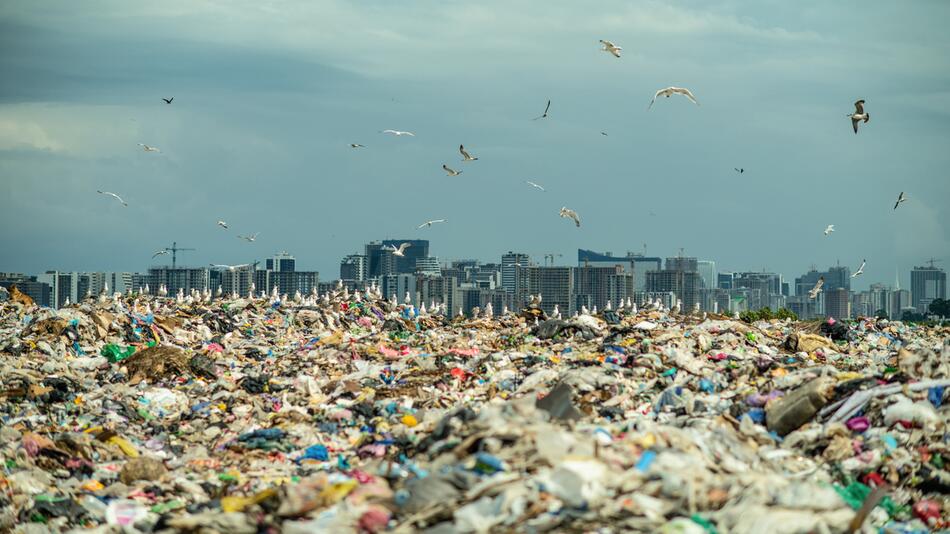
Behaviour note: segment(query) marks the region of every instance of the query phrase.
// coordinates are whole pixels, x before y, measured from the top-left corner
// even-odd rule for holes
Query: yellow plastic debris
[[[405,414],[401,420],[403,424],[409,427],[414,427],[419,424],[417,420],[412,414]]]

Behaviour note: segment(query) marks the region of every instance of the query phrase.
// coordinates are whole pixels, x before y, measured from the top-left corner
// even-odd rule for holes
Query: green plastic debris
[[[162,514],[167,512],[185,507],[186,505],[183,501],[176,499],[164,503],[160,503],[155,505],[151,507],[151,512],[159,514]]]
[[[691,520],[701,526],[705,530],[707,534],[718,534],[717,530],[712,522],[702,517],[698,514],[693,514],[690,518]]]
[[[832,485],[835,490],[849,506],[856,510],[860,509],[866,499],[872,490],[869,486],[859,482],[853,482],[846,486]],[[909,509],[907,506],[899,506],[889,497],[884,497],[878,506],[882,506],[891,518],[906,516]]]
[[[115,363],[128,358],[135,353],[135,346],[130,346],[123,349],[114,344],[107,344],[101,349],[100,354],[104,357],[111,363]]]

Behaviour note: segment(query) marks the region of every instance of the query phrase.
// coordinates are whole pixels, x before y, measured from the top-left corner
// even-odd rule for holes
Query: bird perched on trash
[[[824,235],[827,236],[834,232],[834,225],[830,223],[823,232]]]
[[[114,198],[119,201],[122,205],[127,207],[128,205],[118,194],[111,192],[97,190],[97,193],[113,197]]]
[[[415,134],[411,132],[407,131],[401,131],[397,130],[387,129],[380,132],[385,133],[393,135],[398,137],[403,136],[415,136]]]
[[[559,216],[563,218],[567,218],[572,219],[575,223],[578,228],[581,224],[580,218],[576,211],[573,210],[566,207],[562,207],[559,212]]]
[[[547,191],[540,185],[534,182],[530,181],[526,181],[527,184],[543,192]]]
[[[461,175],[463,171],[458,171],[453,169],[449,167],[445,164],[443,164],[442,168],[444,169],[448,176],[452,176],[452,177]]]
[[[476,157],[471,156],[471,154],[465,150],[463,145],[460,144],[459,149],[460,152],[463,157],[463,162],[466,162],[475,161],[479,159]]]
[[[259,234],[259,232],[258,232],[251,235],[243,236],[245,235],[239,235],[237,236],[238,238],[243,239],[249,242],[254,242]]]
[[[905,196],[904,192],[900,192],[899,196],[895,204],[893,209],[896,210],[898,206],[902,203],[907,201],[907,197]]]
[[[616,45],[610,41],[601,39],[599,42],[603,44],[603,48],[600,50],[610,53],[617,58],[620,58],[621,56],[622,47]]]
[[[142,147],[144,151],[149,152],[162,152],[156,147],[154,147],[146,144],[140,143],[138,145]]]
[[[425,222],[417,227],[417,229],[420,229],[426,227],[430,227],[434,224],[447,222],[446,221],[445,219],[437,219],[435,220],[430,220]]]
[[[809,289],[808,295],[810,299],[815,299],[821,291],[824,283],[824,277],[820,276],[814,287],[810,291]]]
[[[855,112],[846,116],[851,117],[854,133],[858,134],[858,125],[862,120],[865,124],[869,121],[870,115],[864,111],[865,100],[862,99],[855,102]]]
[[[163,97],[162,96],[162,100],[167,104],[171,104],[174,99],[174,97],[172,97],[167,99]]]
[[[547,118],[549,109],[551,105],[551,100],[548,100],[544,111],[543,114],[531,120],[538,120],[543,118]]]
[[[356,143],[351,143],[349,146],[352,148],[365,148],[365,145],[360,144]]]
[[[851,276],[851,278],[854,278],[858,276],[863,274],[865,265],[866,265],[866,260],[863,259],[861,265],[858,270],[854,272]]]
[[[216,224],[221,227],[225,229],[227,229],[229,228],[228,224],[224,221],[220,220],[218,220]]]
[[[684,96],[695,104],[700,105],[689,89],[676,87],[671,86],[657,91],[648,107],[649,110],[655,102],[656,98],[660,96],[664,96],[668,98],[674,94],[679,94]]]
[[[170,252],[167,250],[161,250],[157,251],[153,254],[152,259],[156,258],[158,256],[162,255],[166,255]]]
[[[398,248],[394,246],[389,247],[387,250],[391,250],[394,256],[404,257],[404,251],[412,245],[407,242],[402,242]]]

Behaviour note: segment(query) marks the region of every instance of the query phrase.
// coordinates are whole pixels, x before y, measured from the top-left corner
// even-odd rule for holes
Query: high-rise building
[[[578,249],[577,254],[577,267],[589,266],[594,267],[612,267],[617,265],[621,266],[628,272],[633,272],[632,257],[619,257],[613,256],[611,252],[600,253],[590,250],[582,249]]]
[[[393,266],[393,272],[397,274],[413,274],[416,270],[416,262],[421,258],[429,257],[429,240],[383,240],[383,246],[399,248],[403,244],[408,242],[410,246],[403,251],[404,256],[392,256]]]
[[[552,314],[555,304],[563,315],[572,315],[575,310],[574,272],[574,268],[563,266],[532,266],[527,268],[522,268],[526,278],[526,293],[533,295],[541,294],[542,298],[541,307],[548,314]]]
[[[295,271],[295,257],[285,252],[282,252],[272,259],[268,259],[266,263],[267,269],[254,271],[255,284],[258,291],[270,292],[277,288],[278,293],[292,296],[298,291],[302,294],[307,294],[318,288],[319,278],[319,273],[315,271]]]
[[[851,319],[850,298],[850,290],[843,288],[838,288],[825,292],[825,303],[826,315],[838,319]]]
[[[628,297],[632,297],[635,292],[632,273],[626,270],[622,262],[608,266],[588,266],[578,267],[574,269],[575,277],[574,286],[576,309],[586,306],[591,310],[595,306],[599,309],[603,310],[608,302],[615,306]]]
[[[364,281],[367,277],[367,256],[359,254],[352,254],[344,257],[340,264],[340,279],[346,281]]]
[[[717,274],[717,287],[721,289],[732,289],[734,285],[734,273],[728,272],[722,272]]]
[[[214,293],[220,287],[224,295],[229,295],[236,294],[242,297],[247,296],[250,291],[251,283],[256,283],[255,274],[256,273],[253,264],[233,269],[210,270],[209,275],[209,287]],[[255,287],[258,294],[262,288]]]
[[[701,298],[702,281],[697,270],[697,258],[679,257],[666,259],[666,270],[646,272],[646,288],[648,292],[656,292],[660,293],[673,292],[681,303],[682,310],[692,310],[696,303],[701,303]]]
[[[265,259],[265,269],[267,270],[281,272],[291,272],[295,271],[295,258],[286,252],[280,252],[272,258]]]
[[[50,286],[50,294],[48,306],[55,308],[59,308],[65,305],[67,300],[74,303],[84,295],[77,295],[77,290],[78,274],[74,273],[55,271],[46,271],[45,273],[38,276],[37,281],[45,283]]]
[[[439,275],[441,272],[441,268],[437,257],[430,257],[426,257],[418,258],[416,261],[416,272],[431,275]]]
[[[767,307],[775,309],[783,307],[785,301],[782,294],[782,278],[780,274],[764,272],[741,272],[733,274],[732,285],[733,289],[750,289],[754,291],[749,294],[748,309],[753,311]]]
[[[195,268],[162,266],[164,267],[153,267],[148,269],[148,285],[155,290],[162,285],[166,286],[169,296],[173,296],[180,290],[187,294],[194,290],[203,291],[210,288],[210,270],[206,268]]]
[[[530,266],[530,257],[526,254],[509,251],[501,256],[501,269],[502,287],[510,292],[515,293],[517,288],[518,282],[519,268],[526,268]]]
[[[709,289],[718,287],[718,279],[715,261],[707,260],[697,260],[697,270],[703,282],[703,287]]]
[[[635,291],[642,292],[646,292],[646,272],[657,271],[662,270],[662,259],[658,257],[649,257],[634,253],[628,252],[627,256],[631,261],[633,265],[634,285]]]
[[[936,267],[931,263],[929,267],[921,266],[915,267],[911,272],[911,291],[912,301],[911,305],[916,309],[918,313],[929,313],[929,306],[932,301],[936,299],[946,299],[946,274],[944,270]]]

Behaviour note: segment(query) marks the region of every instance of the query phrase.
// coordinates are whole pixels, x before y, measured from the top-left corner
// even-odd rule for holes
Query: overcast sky
[[[815,266],[868,264],[858,289],[878,280],[889,283],[932,255],[950,262],[950,31],[950,2],[700,1],[693,2],[327,1],[69,1],[2,2],[0,18],[0,271],[87,270],[146,270],[153,251],[176,242],[199,250],[181,255],[185,264],[244,263],[286,250],[298,257],[298,268],[321,270],[321,279],[336,278],[340,258],[374,239],[428,238],[439,260],[469,257],[495,262],[506,250],[563,254],[560,263],[574,263],[577,247],[623,254],[628,250],[663,256],[679,253],[717,261],[720,270],[773,270],[792,278]],[[691,88],[701,105],[674,96],[647,107],[655,90],[672,85]],[[847,115],[862,97],[872,118],[855,136]],[[621,60],[599,51],[598,39],[610,39],[624,48]],[[583,219],[581,229],[557,215],[561,205],[575,209]],[[394,138],[378,132],[388,128],[413,131],[417,136]],[[96,193],[97,189],[119,192],[129,207]],[[481,159],[461,164],[459,143]],[[416,225],[438,217],[449,223],[418,231]],[[460,177],[446,177],[441,164],[464,170]],[[260,231],[255,244],[234,236]],[[162,153],[145,153],[137,143],[155,145]],[[900,190],[910,201],[891,210]],[[549,118],[533,120],[552,99]],[[525,179],[541,183],[547,193],[525,185]],[[837,228],[829,238],[821,234],[828,223]],[[214,225],[219,218],[231,223],[228,231]]]

